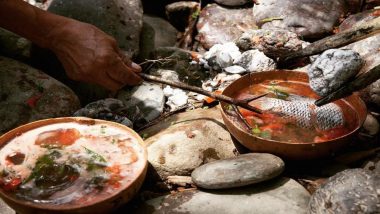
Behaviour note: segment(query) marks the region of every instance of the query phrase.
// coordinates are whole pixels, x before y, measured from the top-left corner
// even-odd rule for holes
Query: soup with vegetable
[[[249,102],[249,105],[256,107],[262,110],[262,114],[255,113],[242,108],[238,109],[241,116],[244,120],[245,128],[249,127],[250,133],[259,137],[278,141],[296,143],[315,143],[327,141],[347,134],[354,130],[358,123],[358,118],[356,113],[349,104],[342,100],[319,107],[314,105],[315,100],[319,98],[310,88],[308,84],[294,81],[274,80],[267,80],[259,84],[254,84],[237,92],[232,96],[241,99],[245,99],[254,95],[268,94],[261,98]],[[231,113],[233,110],[230,105],[225,105],[224,109]],[[239,122],[237,114],[235,115],[235,120]]]
[[[133,182],[145,166],[145,157],[144,149],[134,137],[123,129],[103,123],[85,124],[74,122],[66,122],[48,125],[31,130],[21,134],[4,145],[0,152],[0,185],[3,191],[16,198],[38,203],[84,205],[102,200],[116,193]]]

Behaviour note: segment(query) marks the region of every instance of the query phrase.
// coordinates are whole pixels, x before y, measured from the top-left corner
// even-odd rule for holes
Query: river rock
[[[40,71],[14,60],[3,57],[0,57],[0,120],[2,121],[0,124],[0,134],[25,123],[41,119],[67,116],[71,116],[74,112],[80,108],[80,104],[76,95],[67,87],[61,83]]]
[[[131,56],[137,55],[139,50],[139,40],[140,34],[143,24],[143,12],[141,2],[140,0],[116,0],[112,1],[104,0],[83,0],[79,1],[75,0],[53,0],[48,9],[48,11],[64,16],[95,25],[102,30],[111,35],[117,40],[119,47],[127,52]]]
[[[30,50],[32,43],[28,40],[13,33],[4,29],[0,28],[0,54],[4,56],[23,61],[26,61],[30,59]]]
[[[197,29],[199,33],[197,37],[203,47],[207,50],[216,44],[223,44],[229,42],[231,42],[240,37],[242,33],[250,29],[256,28],[250,8],[234,9],[229,9],[219,6],[216,4],[209,4],[200,12],[199,20],[197,25]]]
[[[268,29],[258,29],[254,30],[249,30],[245,32],[237,39],[236,43],[239,48],[243,50],[257,49],[261,51],[266,55],[274,58],[278,57],[282,55],[302,49],[302,45],[304,42],[298,38],[297,34],[286,30],[276,29],[266,30]]]
[[[261,153],[250,153],[241,155],[235,158],[220,160],[205,164],[195,169],[191,174],[193,182],[198,186],[207,189],[222,189],[245,186],[252,184],[257,183],[271,179],[281,174],[285,167],[284,162],[278,157],[271,154]]]
[[[153,168],[150,174],[158,174],[161,179],[166,179],[167,176],[174,175],[189,175],[196,168],[206,163],[217,160],[233,157],[235,156],[233,152],[235,148],[230,135],[223,123],[219,108],[212,108],[210,109],[199,109],[174,115],[155,125],[142,132],[141,135],[148,139],[145,140],[148,152],[148,159]]]
[[[236,63],[245,69],[249,72],[257,72],[268,71],[276,69],[277,66],[274,60],[268,57],[262,52],[258,50],[254,49],[256,50],[250,50],[243,52],[239,59],[238,59]]]
[[[375,117],[368,113],[365,121],[362,127],[363,128],[362,131],[366,134],[373,136],[377,135],[379,133],[380,127],[379,123]]]
[[[170,23],[177,29],[182,32],[184,32],[186,28],[187,28],[189,24],[189,20],[198,18],[194,16],[196,15],[199,9],[200,5],[198,2],[184,1],[178,1],[180,2],[175,2],[171,4],[168,4],[165,8],[166,11],[166,15]]]
[[[380,80],[377,80],[377,81],[373,83],[369,86],[367,90],[368,90],[368,94],[369,96],[370,102],[376,104],[378,106],[380,106]]]
[[[376,179],[380,179],[370,172],[362,169],[350,169],[339,173],[329,178],[327,182],[320,187],[312,196],[309,205],[309,212],[317,214],[330,213],[377,213],[380,209],[380,200],[379,196],[380,188],[380,182]]]
[[[223,73],[218,73],[212,80],[208,80],[204,82],[203,81],[202,88],[205,90],[210,91],[214,91],[218,90],[222,91],[234,81],[240,78],[242,76],[239,74],[229,74],[225,72],[221,72]]]
[[[210,67],[215,70],[220,70],[224,68],[231,66],[236,63],[239,58],[240,58],[241,54],[238,47],[232,42],[227,42],[229,43],[221,44],[217,44],[211,47],[210,50],[205,53],[203,57],[207,62],[207,67]]]
[[[215,2],[221,5],[226,6],[242,6],[253,2],[250,0],[215,0]]]
[[[140,85],[134,87],[131,89],[127,88],[127,89],[120,90],[116,98],[122,101],[132,116],[134,111],[134,110],[139,111],[139,117],[131,120],[138,126],[140,126],[155,119],[161,115],[163,111],[165,100],[164,94],[162,89],[160,85],[145,82]]]
[[[300,214],[307,213],[307,206],[310,196],[308,192],[297,182],[288,178],[281,178],[258,185],[252,185],[248,187],[220,190],[207,191],[193,190],[184,191],[160,197],[147,201],[131,213],[150,213],[154,214],[165,213],[180,213],[197,214],[201,213],[236,214],[257,213],[276,214]]]
[[[111,98],[106,98],[108,99],[101,100],[87,104],[85,107],[77,111],[72,115],[74,116],[78,116],[87,117],[95,119],[99,119],[111,121],[119,123],[132,128],[134,124],[124,115],[129,115],[128,112],[124,112],[125,106],[123,102],[119,100]]]
[[[338,0],[334,1],[328,0],[280,0],[282,1],[274,0],[256,0],[256,4],[253,8],[253,15],[258,26],[264,29],[280,28],[294,32],[306,39],[313,38],[320,38],[327,34],[332,33],[334,27],[338,22],[340,17],[346,13],[346,5],[345,0]]]
[[[146,23],[153,27],[155,34],[154,40],[155,46],[152,50],[159,47],[168,47],[175,46],[177,38],[177,31],[169,22],[162,18],[148,15],[144,15],[143,20]]]
[[[337,89],[357,74],[364,63],[360,56],[357,52],[351,50],[331,49],[322,53],[312,64],[309,68],[308,71],[310,86],[315,92],[321,96],[324,96]]]

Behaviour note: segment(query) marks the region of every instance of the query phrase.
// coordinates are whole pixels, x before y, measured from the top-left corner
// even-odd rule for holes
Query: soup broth
[[[2,189],[13,197],[37,203],[84,205],[102,200],[118,192],[132,182],[145,166],[144,150],[135,138],[123,129],[106,124],[98,124],[90,125],[73,122],[52,124],[34,129],[21,134],[4,145],[0,152],[0,185]]]
[[[319,98],[306,83],[292,81],[276,80],[267,80],[259,84],[254,84],[237,92],[232,96],[241,99],[266,93],[269,95],[249,103],[250,105],[263,110],[262,114],[255,113],[239,107],[240,113],[251,128],[250,133],[259,137],[271,140],[294,143],[315,143],[327,141],[350,133],[357,126],[358,120],[356,113],[349,104],[342,100],[337,101],[322,107],[316,107],[313,102]],[[228,105],[225,105],[226,110],[231,111]]]

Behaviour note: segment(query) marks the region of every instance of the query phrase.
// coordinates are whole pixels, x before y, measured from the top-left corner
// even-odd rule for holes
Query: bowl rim
[[[68,211],[86,208],[111,200],[114,198],[118,197],[119,194],[125,191],[141,178],[144,179],[146,170],[148,165],[148,159],[146,146],[143,140],[137,132],[130,128],[124,125],[115,122],[104,120],[85,117],[57,117],[55,118],[51,118],[39,120],[24,124],[13,129],[5,133],[0,136],[0,141],[5,138],[4,142],[0,142],[0,150],[11,140],[15,138],[19,134],[21,130],[26,129],[22,132],[25,132],[41,127],[53,124],[60,123],[73,122],[92,125],[97,124],[105,124],[120,128],[121,129],[126,131],[134,137],[143,150],[144,164],[138,171],[132,181],[128,185],[123,188],[118,189],[118,190],[101,200],[94,203],[82,204],[71,205],[66,203],[57,205],[58,204],[47,203],[49,204],[37,203],[33,203],[35,202],[19,199],[18,199],[9,195],[0,187],[0,197],[11,201],[16,204],[26,207],[31,207],[31,208],[49,211]]]
[[[236,128],[241,132],[247,134],[251,137],[256,138],[262,140],[268,141],[272,143],[276,143],[288,145],[312,145],[331,142],[345,138],[357,132],[362,126],[365,120],[365,117],[362,121],[361,119],[358,112],[354,112],[358,115],[358,125],[353,130],[346,134],[333,139],[330,139],[326,141],[320,142],[291,142],[279,141],[270,139],[266,139],[252,134],[241,128],[243,127],[235,125],[236,122],[232,121],[230,118],[231,116],[226,113],[224,108],[222,106],[228,104],[222,101],[221,101],[219,105],[222,113],[229,122]],[[261,73],[268,73],[279,72],[277,73],[291,72],[302,76],[307,75],[307,73],[300,71],[281,69],[275,69],[275,70],[259,72],[260,73],[249,73],[235,80],[223,90],[222,94],[225,95],[225,90],[229,88],[231,85],[236,84],[236,82],[244,78],[249,78],[253,75],[258,75]],[[367,113],[367,108],[364,102],[360,97],[356,91],[352,94],[344,98],[338,99],[343,101],[353,109],[355,109],[354,108],[351,103],[346,100],[347,97],[355,97],[363,108],[364,108],[365,112],[366,115]],[[309,82],[303,82],[301,83],[305,83],[309,85]],[[294,81],[297,82],[301,82],[299,81]],[[230,133],[232,132],[229,129]]]

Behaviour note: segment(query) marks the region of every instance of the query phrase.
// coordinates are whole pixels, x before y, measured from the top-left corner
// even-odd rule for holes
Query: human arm
[[[61,16],[50,13],[30,5],[22,0],[0,0],[0,26],[30,40],[39,46],[45,48],[52,50],[57,56],[63,65],[67,74],[71,79],[98,84],[110,90],[115,91],[126,85],[134,85],[139,84],[142,80],[136,73],[141,71],[140,67],[123,54],[117,46],[115,39],[105,33],[92,25]]]

